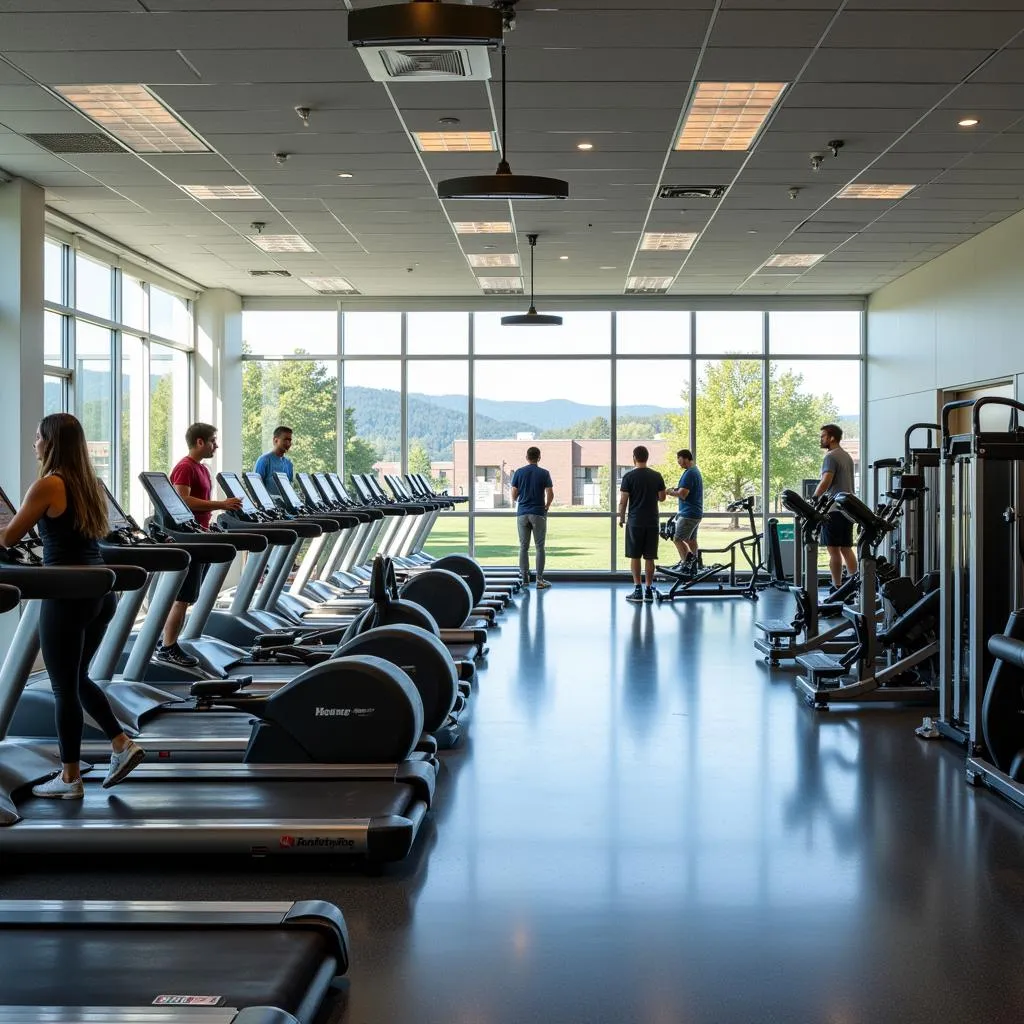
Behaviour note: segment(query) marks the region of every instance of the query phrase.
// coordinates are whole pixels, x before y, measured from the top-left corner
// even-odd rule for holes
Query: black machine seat
[[[835,508],[863,530],[861,541],[868,539],[872,541],[882,537],[890,529],[890,524],[854,495],[849,493],[842,493],[836,496],[834,503]]]
[[[896,646],[914,638],[914,635],[937,623],[939,613],[940,591],[936,589],[921,597],[886,629],[878,631],[878,642],[884,646]]]
[[[798,665],[808,670],[814,678],[837,678],[845,675],[849,667],[840,659],[824,653],[813,652],[799,656],[796,660]]]
[[[796,638],[799,634],[800,630],[794,626],[789,620],[775,619],[754,621],[755,628],[759,629],[764,632],[767,636]]]
[[[312,1022],[333,981],[348,971],[348,935],[342,913],[333,905],[317,901],[277,904],[184,903],[160,905],[76,901],[42,908],[38,901],[0,901],[0,948],[5,966],[4,1005],[33,1008],[44,998],[49,1004],[70,1007],[154,1007],[164,997],[190,993],[216,994],[220,1005],[233,1008],[274,1007],[304,1024]],[[50,981],[41,988],[40,978]]]
[[[815,527],[822,525],[827,521],[827,517],[815,506],[796,491],[789,489],[784,489],[781,494],[781,501],[784,508],[805,521]]]

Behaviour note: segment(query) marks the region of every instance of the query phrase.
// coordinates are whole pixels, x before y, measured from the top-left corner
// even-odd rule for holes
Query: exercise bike
[[[773,585],[774,580],[763,558],[763,533],[758,531],[754,514],[755,496],[748,496],[726,505],[728,513],[746,513],[749,535],[738,538],[721,548],[700,548],[696,565],[691,569],[676,569],[658,566],[657,571],[663,579],[673,581],[670,590],[665,593],[655,592],[658,603],[689,597],[740,597],[756,601],[760,591]],[[727,559],[708,565],[703,563],[703,555],[726,555]],[[662,536],[669,540],[675,534],[667,533],[675,517],[662,524]],[[746,583],[740,584],[739,572],[750,572]]]

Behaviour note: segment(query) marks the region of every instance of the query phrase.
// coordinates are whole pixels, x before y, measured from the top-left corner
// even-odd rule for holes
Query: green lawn
[[[551,515],[548,521],[547,550],[547,566],[552,569],[571,570],[610,570],[612,520]],[[475,557],[484,565],[515,565],[518,558],[518,541],[515,515],[502,516],[477,516]],[[468,550],[468,521],[465,517],[440,516],[425,548],[434,557]],[[700,539],[708,548],[721,547],[738,537],[746,535],[746,531],[730,529],[730,520],[708,520],[701,528]],[[627,565],[623,552],[622,531],[616,530],[616,569],[625,569]],[[661,561],[675,561],[674,550],[670,542],[661,541]]]

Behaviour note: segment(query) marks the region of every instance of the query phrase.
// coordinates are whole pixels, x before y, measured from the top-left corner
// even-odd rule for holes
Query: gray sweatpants
[[[543,579],[545,560],[546,516],[542,514],[526,514],[517,516],[517,522],[520,545],[519,562],[521,573],[523,580],[528,582],[530,578],[529,561],[529,550],[531,533],[533,538],[536,550],[536,572],[538,580]]]

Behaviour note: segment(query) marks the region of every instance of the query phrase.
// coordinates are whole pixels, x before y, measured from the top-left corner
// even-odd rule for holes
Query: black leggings
[[[124,731],[113,712],[105,694],[88,675],[88,667],[116,610],[117,602],[113,593],[96,599],[54,599],[41,601],[39,632],[41,652],[55,698],[56,727],[62,763],[71,764],[79,762],[84,724],[83,708],[111,740]]]

